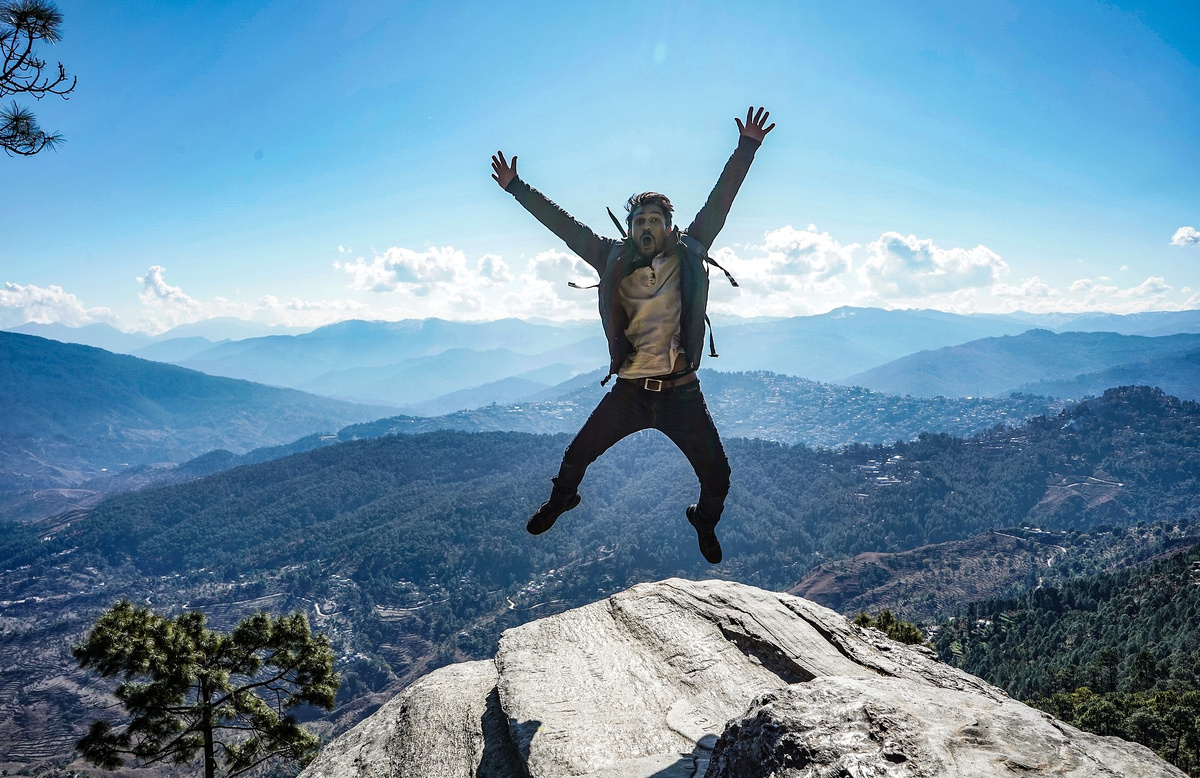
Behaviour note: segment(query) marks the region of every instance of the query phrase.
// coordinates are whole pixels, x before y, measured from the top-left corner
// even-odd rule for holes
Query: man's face
[[[655,204],[650,204],[640,207],[632,213],[630,237],[634,240],[641,257],[653,257],[662,252],[666,245],[669,229],[666,216],[661,207]]]

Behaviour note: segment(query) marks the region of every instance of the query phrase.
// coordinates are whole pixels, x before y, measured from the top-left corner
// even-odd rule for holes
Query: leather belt
[[[694,370],[674,379],[663,379],[651,377],[631,379],[618,377],[619,380],[626,381],[634,385],[649,391],[658,392],[678,386],[687,384],[696,381],[697,377]]]

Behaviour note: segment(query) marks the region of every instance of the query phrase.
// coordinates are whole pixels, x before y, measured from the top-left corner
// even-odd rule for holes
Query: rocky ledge
[[[670,580],[633,587],[606,600],[508,630],[502,636],[495,659],[453,665],[430,673],[326,748],[301,778],[563,778],[570,775],[591,778],[861,778],[979,776],[1119,776],[1126,778],[1185,776],[1139,744],[1085,733],[1007,697],[1001,690],[937,661],[930,650],[902,645],[807,600],[731,582]]]

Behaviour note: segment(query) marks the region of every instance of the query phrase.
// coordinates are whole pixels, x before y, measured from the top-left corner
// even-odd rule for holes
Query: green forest
[[[1200,550],[1199,546],[1164,560],[1120,572],[1076,579],[1057,587],[1035,589],[1018,598],[975,603],[939,629],[935,644],[941,658],[1076,726],[1103,735],[1115,735],[1143,743],[1190,774],[1200,769],[1200,602]]]
[[[569,436],[447,431],[352,441],[220,472],[198,480],[114,497],[86,513],[52,525],[0,524],[0,596],[12,603],[5,615],[44,625],[0,634],[0,653],[34,657],[48,634],[72,635],[122,595],[173,614],[183,607],[204,609],[218,627],[260,607],[275,613],[303,610],[330,637],[344,682],[334,716],[353,716],[360,699],[449,662],[491,655],[502,629],[605,597],[638,582],[669,577],[724,577],[775,590],[787,589],[817,564],[866,551],[900,551],[1022,524],[1060,531],[1192,519],[1200,513],[1200,407],[1146,388],[1124,388],[1016,428],[999,427],[972,439],[927,434],[912,442],[829,450],[732,437],[725,443],[735,474],[725,516],[718,528],[727,561],[716,568],[703,563],[682,510],[696,497],[696,480],[683,456],[659,433],[642,433],[617,445],[591,468],[581,490],[584,502],[542,537],[528,537],[523,524],[545,495]],[[0,685],[19,681],[23,659],[0,677]],[[67,711],[68,702],[45,703]]]
[[[682,511],[695,498],[695,479],[682,455],[657,433],[645,433],[619,444],[592,467],[582,489],[584,503],[544,538],[529,538],[521,526],[542,498],[568,438],[507,433],[435,433],[355,441],[223,472],[198,481],[114,497],[48,539],[31,527],[3,526],[0,551],[5,566],[50,566],[69,551],[73,563],[111,570],[131,566],[142,576],[182,575],[232,581],[286,579],[289,600],[323,596],[337,579],[350,583],[338,592],[366,635],[388,632],[373,616],[376,606],[411,607],[414,590],[431,603],[420,611],[421,630],[433,640],[444,639],[487,612],[505,615],[495,627],[508,626],[507,600],[530,586],[549,590],[567,608],[641,581],[669,576],[724,576],[767,588],[784,589],[819,562],[871,550],[903,550],[1025,522],[1053,530],[1191,517],[1200,512],[1200,409],[1150,389],[1122,389],[1049,418],[967,440],[937,434],[890,446],[857,446],[835,451],[736,438],[727,445],[735,476],[726,514],[719,529],[729,562],[713,570],[700,560]],[[490,650],[495,633],[472,645],[472,655]],[[547,572],[569,566],[588,568],[557,579]]]

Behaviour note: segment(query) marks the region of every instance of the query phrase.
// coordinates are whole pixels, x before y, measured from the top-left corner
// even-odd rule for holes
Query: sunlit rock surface
[[[1184,776],[1142,746],[1083,733],[1007,697],[1002,691],[937,661],[930,651],[901,645],[806,600],[730,582],[670,580],[633,587],[606,600],[505,631],[495,659],[452,666],[431,673],[325,749],[302,776],[473,778],[477,777],[698,778],[814,778],[826,776]]]

